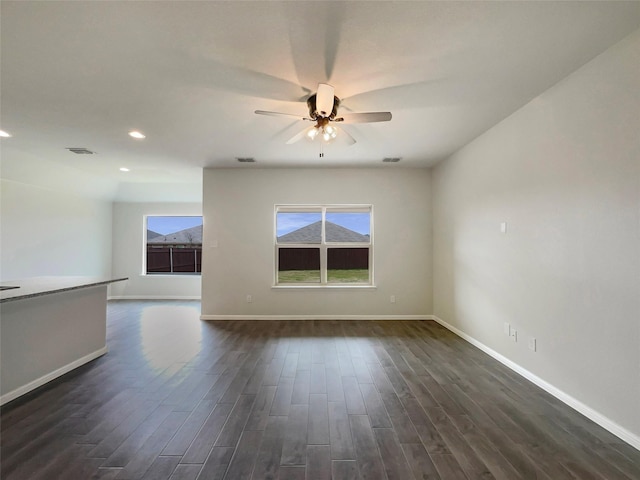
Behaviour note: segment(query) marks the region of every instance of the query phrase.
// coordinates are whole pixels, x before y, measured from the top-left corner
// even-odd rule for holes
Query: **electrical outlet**
[[[395,302],[396,304],[396,299],[395,295],[391,295],[390,298],[390,303],[394,304]]]
[[[534,352],[537,350],[537,343],[536,338],[532,337],[529,337],[528,342],[528,348]]]
[[[517,330],[512,328],[510,330],[510,337],[513,342],[517,342]]]
[[[504,322],[503,327],[503,331],[505,335],[510,336],[510,325],[508,322]]]
[[[252,297],[251,295],[247,295],[246,298],[246,302],[248,303],[252,303]]]

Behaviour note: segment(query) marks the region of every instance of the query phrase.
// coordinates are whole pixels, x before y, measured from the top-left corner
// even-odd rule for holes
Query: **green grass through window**
[[[278,283],[320,283],[320,270],[289,270],[287,271],[278,271]]]
[[[345,269],[343,270],[328,270],[327,275],[327,283],[369,283],[369,273],[367,269]],[[289,271],[282,271],[278,272],[278,283],[320,283],[320,272],[317,270],[291,270]]]

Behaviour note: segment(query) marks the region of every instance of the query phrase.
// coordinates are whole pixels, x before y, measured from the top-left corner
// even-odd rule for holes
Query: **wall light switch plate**
[[[395,295],[391,295],[390,298],[390,303],[396,303],[396,299]]]
[[[528,348],[533,351],[535,352],[537,349],[537,343],[536,338],[532,337],[529,337],[528,342]]]
[[[504,322],[503,327],[503,331],[505,335],[510,336],[510,325],[508,322]]]
[[[501,233],[506,234],[507,230],[507,224],[506,222],[502,222],[500,225],[500,229]]]
[[[517,342],[517,330],[513,329],[511,329],[510,333],[510,337],[513,342]]]

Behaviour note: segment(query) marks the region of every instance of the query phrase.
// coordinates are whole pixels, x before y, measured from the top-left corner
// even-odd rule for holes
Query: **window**
[[[146,216],[146,248],[145,265],[143,270],[146,274],[153,275],[157,274],[166,275],[200,275],[201,269],[202,241],[202,216]]]
[[[372,205],[295,206],[291,205],[278,205],[275,210],[276,241],[275,246],[275,285],[372,285],[373,281],[371,268],[373,255],[372,232]]]

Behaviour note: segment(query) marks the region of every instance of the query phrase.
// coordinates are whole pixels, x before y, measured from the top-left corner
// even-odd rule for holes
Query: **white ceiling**
[[[3,178],[29,174],[26,164],[56,166],[68,180],[73,171],[112,182],[115,199],[154,199],[154,183],[181,185],[186,188],[163,189],[162,194],[178,198],[200,181],[202,167],[381,166],[382,157],[402,157],[401,163],[387,168],[427,167],[449,155],[640,26],[640,2],[344,2],[90,1],[1,1],[1,126],[14,137],[2,140]],[[358,142],[351,147],[338,142],[324,147],[325,157],[319,159],[319,141],[285,145],[285,141],[309,125],[291,118],[254,115],[256,108],[306,115],[305,99],[321,82],[330,82],[343,102],[342,112],[392,111],[392,122],[343,126]],[[85,147],[98,153],[92,156],[69,153],[65,147]],[[144,141],[131,139],[126,133],[136,128],[148,135]],[[257,164],[240,165],[235,157],[255,157]],[[132,169],[128,174],[118,171],[121,165]]]

